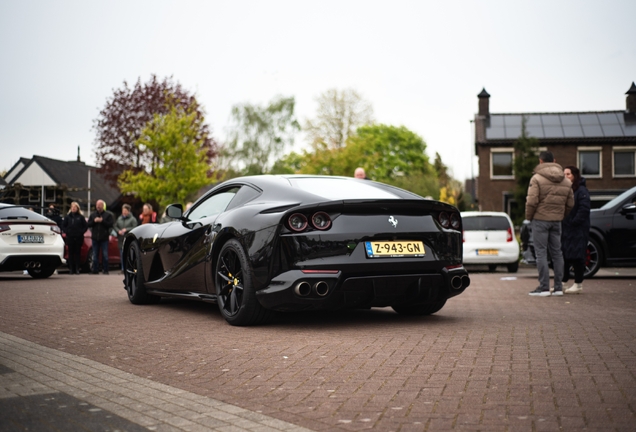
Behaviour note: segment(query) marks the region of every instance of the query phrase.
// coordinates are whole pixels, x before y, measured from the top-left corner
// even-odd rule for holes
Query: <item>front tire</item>
[[[216,281],[217,302],[221,314],[228,323],[235,326],[246,326],[264,323],[273,317],[273,312],[262,307],[257,299],[252,280],[252,272],[250,264],[241,244],[235,239],[230,239],[221,249],[216,266]]]
[[[433,314],[437,312],[443,308],[447,300],[443,300],[432,304],[412,305],[400,305],[392,306],[392,309],[399,314],[403,315],[416,316],[424,316]]]
[[[124,283],[130,302],[137,305],[155,303],[159,301],[160,297],[146,293],[142,264],[140,247],[137,241],[133,241],[125,252],[124,259]]]

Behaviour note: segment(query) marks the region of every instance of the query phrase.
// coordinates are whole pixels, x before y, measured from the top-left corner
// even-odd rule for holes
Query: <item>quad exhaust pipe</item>
[[[24,268],[28,269],[33,268],[33,269],[42,267],[41,266],[41,263],[37,261],[26,261],[28,262],[24,262]]]
[[[318,296],[323,297],[327,295],[329,291],[329,286],[327,282],[323,281],[319,281],[313,284],[313,287],[308,281],[301,281],[294,286],[294,291],[298,296],[305,297],[309,296],[313,292]]]

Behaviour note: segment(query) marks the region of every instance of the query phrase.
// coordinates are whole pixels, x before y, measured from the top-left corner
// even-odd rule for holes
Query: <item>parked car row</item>
[[[90,228],[84,233],[84,240],[80,252],[80,261],[81,271],[86,272],[90,272],[92,267],[93,260],[91,231]],[[117,237],[113,235],[109,235],[108,254],[109,267],[115,267],[119,268],[121,259],[118,244]],[[65,244],[64,253],[64,258],[68,260],[68,246]],[[66,234],[62,234],[63,238]],[[100,258],[101,256],[101,250],[100,252]],[[101,263],[101,258],[99,262]]]

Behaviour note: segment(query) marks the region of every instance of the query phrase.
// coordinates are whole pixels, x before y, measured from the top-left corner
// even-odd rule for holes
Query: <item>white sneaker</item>
[[[571,286],[571,287],[566,289],[565,292],[565,293],[570,294],[578,294],[582,292],[582,283],[576,283]]]

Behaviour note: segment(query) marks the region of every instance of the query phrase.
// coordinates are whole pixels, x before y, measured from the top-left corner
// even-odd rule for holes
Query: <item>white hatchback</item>
[[[19,271],[26,270],[34,278],[46,278],[52,275],[58,266],[64,263],[64,241],[59,228],[55,222],[37,213],[19,206],[0,203],[0,271]]]
[[[490,271],[495,271],[498,265],[506,265],[509,272],[517,272],[519,260],[519,244],[515,236],[512,221],[506,213],[500,212],[462,212],[463,238],[463,264],[481,264],[488,265]]]

